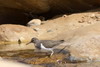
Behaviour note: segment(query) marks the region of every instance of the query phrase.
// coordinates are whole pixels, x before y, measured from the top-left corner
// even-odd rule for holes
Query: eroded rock
[[[73,30],[77,30],[76,29],[84,27],[95,24],[95,23],[99,23],[100,21],[99,22],[100,18],[99,19],[100,15],[100,14],[96,12],[90,12],[92,13],[85,12],[87,13],[79,13],[75,14],[67,15],[67,17],[60,16],[60,17],[53,19],[55,18],[46,21],[42,21],[42,23],[45,23],[43,25],[33,26],[30,27],[33,29],[35,29],[38,30],[38,34],[38,35],[40,39],[45,39],[43,40],[48,39],[50,40],[51,39],[57,39],[57,40],[61,38],[63,36],[58,36],[63,33],[67,34],[69,32]],[[41,29],[42,30],[39,30],[37,29]],[[93,16],[94,13],[95,16]],[[92,15],[93,18],[91,18]],[[97,18],[95,18],[96,15]]]
[[[100,28],[99,27],[100,23],[96,23],[96,24],[88,26],[81,28],[69,33],[69,35],[63,35],[65,38],[67,42],[65,43],[64,44],[70,47],[66,47],[66,50],[69,50],[70,54],[70,58],[69,56],[70,61],[77,61],[75,60],[79,61],[80,60],[89,62],[94,61],[100,61]]]
[[[34,26],[41,25],[41,20],[39,19],[33,19],[27,23],[28,26],[31,27],[29,26]]]
[[[49,22],[42,25],[43,26],[39,25],[41,26],[35,26],[37,27],[41,29],[42,30],[37,33],[41,33],[38,38],[46,40],[50,39],[53,40],[60,40],[64,39],[66,42],[62,44],[67,46],[69,47],[66,47],[66,51],[67,50],[70,52],[71,56],[72,57],[66,58],[70,60],[70,62],[74,62],[73,61],[77,62],[81,61],[85,61],[87,62],[100,60],[100,46],[99,48],[100,38],[99,34],[100,30],[99,25],[100,25],[99,21],[96,20],[100,18],[99,17],[100,15],[96,12],[93,12],[89,13],[80,13],[76,14],[68,15],[68,17],[61,17],[54,19],[46,21],[43,22]],[[47,32],[48,30],[52,30],[52,32]],[[78,21],[82,21],[82,23],[81,23]],[[98,17],[98,18],[95,18],[95,16]],[[34,29],[36,27],[34,26],[33,26]],[[58,48],[62,48],[60,47],[62,46],[58,47]]]
[[[27,45],[25,44],[31,40],[31,38],[32,38],[38,35],[36,33],[33,29],[20,25],[8,24],[3,24],[5,25],[0,25],[0,51],[6,51],[19,50],[32,49],[34,49],[34,45]]]
[[[32,66],[24,64],[17,62],[11,61],[2,59],[2,61],[0,58],[0,66],[5,67],[11,66],[11,67],[15,66],[13,67],[30,67]]]
[[[29,40],[33,37],[37,35],[35,34],[36,32],[30,28],[20,25],[8,24],[3,24],[5,25],[0,25],[0,42],[13,42],[14,41],[16,42],[20,39],[22,42],[25,41]]]

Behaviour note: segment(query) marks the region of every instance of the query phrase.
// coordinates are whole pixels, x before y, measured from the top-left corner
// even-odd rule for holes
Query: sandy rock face
[[[30,39],[36,35],[35,33],[36,32],[31,29],[27,27],[20,25],[6,24],[2,25],[0,25],[0,41],[3,42],[1,41],[8,42],[6,41],[11,42],[21,40],[21,41],[25,41],[26,39],[26,41]]]
[[[99,26],[100,28],[100,23],[96,23],[96,24],[81,28],[69,33],[69,35],[62,35],[65,36],[66,41],[67,42],[63,44],[68,46],[66,49],[67,51],[68,49],[71,55],[70,57],[69,57],[71,61],[79,60],[82,61],[86,61],[84,60],[89,61],[95,61],[93,60],[98,61],[100,60],[100,30]]]
[[[3,60],[0,59],[0,66],[5,67],[9,67],[7,66],[14,67],[12,66],[17,67],[29,67],[31,66],[27,65],[16,62],[5,60],[1,59]]]
[[[73,14],[66,17],[61,17],[54,19],[53,19],[46,21],[45,22],[43,25],[38,26],[34,26],[31,28],[35,29],[33,28],[37,28],[41,29],[37,31],[39,38],[40,39],[49,40],[47,39],[54,40],[63,40],[64,38],[65,42],[64,44],[63,42],[63,45],[67,45],[69,47],[66,47],[66,51],[67,49],[70,53],[72,55],[68,58],[66,59],[69,59],[71,61],[87,61],[96,60],[100,60],[100,46],[99,48],[100,40],[100,27],[99,29],[100,25],[100,20],[99,16],[100,17],[99,13],[95,12],[90,12],[92,13],[83,13]],[[59,48],[62,46],[58,47]]]
[[[67,36],[68,32],[76,30],[76,29],[88,26],[92,25],[96,23],[99,23],[100,21],[100,14],[96,12],[91,13],[93,12],[89,13],[85,12],[87,13],[79,13],[75,14],[67,15],[67,17],[65,17],[62,15],[63,16],[58,16],[58,18],[53,19],[55,18],[46,21],[42,21],[41,23],[45,23],[37,26],[31,26],[31,28],[37,31],[38,35],[39,38],[44,39],[56,39],[57,40],[62,38],[63,40],[63,36],[58,36],[61,34],[66,34]]]
[[[36,32],[29,28],[21,25],[7,24],[3,24],[5,25],[0,25],[0,51],[6,51],[19,50],[32,49],[34,49],[34,45],[27,45],[25,44],[31,40],[31,38],[32,38],[36,36],[35,32],[36,34]]]
[[[100,44],[99,46],[100,42],[100,20],[99,16],[100,17],[99,13],[95,12],[90,12],[92,13],[85,13],[73,14],[66,17],[60,17],[56,19],[46,20],[48,21],[43,21],[44,23],[43,25],[33,26],[31,27],[32,29],[25,27],[24,29],[24,26],[16,25],[2,25],[0,26],[1,34],[0,32],[1,41],[18,41],[19,39],[22,40],[29,39],[27,40],[31,39],[32,36],[35,36],[41,40],[64,40],[64,43],[60,44],[68,47],[66,47],[66,50],[69,51],[70,55],[67,59],[68,60],[70,60],[70,62],[76,61],[74,62],[81,61],[100,61]],[[20,46],[20,48],[14,46],[10,46],[9,48],[8,44],[6,47],[0,47],[7,50],[8,50],[14,47],[15,50],[15,48],[18,49],[22,49],[23,46],[25,50],[26,49],[35,49],[31,47],[35,47],[33,45],[28,47],[23,45]],[[60,47],[56,47],[62,49],[61,46]],[[9,33],[9,37],[8,35]],[[37,30],[34,30],[35,29]],[[31,31],[33,32],[30,32]]]

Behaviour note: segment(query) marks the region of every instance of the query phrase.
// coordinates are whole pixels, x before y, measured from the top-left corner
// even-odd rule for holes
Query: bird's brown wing
[[[51,40],[41,40],[41,41],[46,48],[51,48],[60,44],[64,42],[64,40],[59,40],[55,41]]]

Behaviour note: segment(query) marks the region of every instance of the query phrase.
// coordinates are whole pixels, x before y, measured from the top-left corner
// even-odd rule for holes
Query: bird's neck
[[[34,46],[38,46],[42,43],[40,41],[38,42],[33,43],[36,45]]]

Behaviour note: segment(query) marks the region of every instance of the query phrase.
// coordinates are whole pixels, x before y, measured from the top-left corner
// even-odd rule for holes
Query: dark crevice
[[[88,9],[83,10],[79,9],[80,10],[76,9],[78,10],[72,8],[72,10],[68,9],[69,10],[59,10],[61,11],[57,10],[55,11],[51,10],[47,12],[39,14],[32,13],[31,10],[29,13],[27,10],[27,12],[23,10],[14,9],[12,8],[0,7],[1,11],[0,9],[0,24],[17,24],[26,25],[30,20],[35,19],[41,19],[39,17],[41,16],[45,18],[45,20],[51,19],[53,17],[57,15],[64,14],[69,14],[67,15],[74,13],[78,13],[93,9],[97,8],[100,6],[96,4],[91,5],[95,7],[93,7]]]

